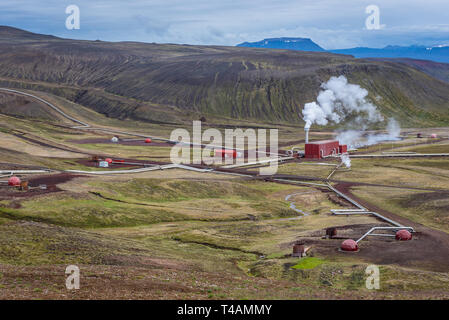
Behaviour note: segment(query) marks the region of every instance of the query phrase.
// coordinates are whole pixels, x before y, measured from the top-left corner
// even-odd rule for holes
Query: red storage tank
[[[398,231],[397,232],[395,236],[396,240],[404,241],[411,240],[412,238],[412,234],[407,230],[403,229]]]
[[[146,140],[145,138],[145,143],[150,143],[153,141],[149,138],[147,138]]]
[[[341,249],[344,251],[356,251],[358,250],[358,246],[357,242],[351,239],[346,239],[348,240],[344,240],[341,245]]]
[[[17,176],[13,176],[8,179],[8,185],[11,186],[18,186],[22,183],[21,182],[20,178],[16,177]]]
[[[107,158],[103,161],[109,162],[107,163],[111,164],[113,160],[110,158]]]
[[[236,150],[226,149],[215,149],[214,151],[215,157],[223,157],[221,158],[230,157],[235,158],[237,157],[237,153]]]
[[[321,159],[321,158],[329,156],[333,154],[338,154],[339,152],[339,148],[340,146],[338,141],[334,140],[324,140],[322,141],[318,141],[311,143],[309,143],[305,144],[305,158],[310,158]]]

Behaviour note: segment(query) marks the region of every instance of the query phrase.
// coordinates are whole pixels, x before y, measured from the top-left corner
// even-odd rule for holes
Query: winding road
[[[161,140],[166,142],[170,142],[170,140],[164,138],[136,133],[132,132],[121,131],[97,127],[93,127],[87,123],[77,119],[69,115],[62,110],[58,107],[51,103],[35,95],[21,91],[5,88],[0,88],[0,91],[4,91],[7,92],[21,95],[33,98],[45,104],[60,114],[67,119],[80,125],[79,126],[75,126],[71,128],[78,129],[83,129],[100,131],[109,133],[129,135],[130,136],[134,136],[146,138],[150,138],[156,140]]]

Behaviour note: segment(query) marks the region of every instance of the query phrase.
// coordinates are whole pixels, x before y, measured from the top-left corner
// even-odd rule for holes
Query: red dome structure
[[[146,140],[145,138],[145,143],[150,143],[153,141],[149,138],[147,138]]]
[[[107,158],[103,161],[105,161],[109,164],[111,164],[113,160],[111,158]]]
[[[341,245],[341,250],[346,251],[358,251],[358,246],[357,242],[351,239],[346,239],[348,240],[344,240]]]
[[[13,176],[8,179],[8,185],[11,186],[18,186],[22,183],[21,182],[20,178],[16,177],[17,176]]]
[[[411,240],[412,238],[412,234],[407,230],[403,229],[398,231],[397,232],[395,236],[396,240],[403,241]]]
[[[437,138],[437,134],[431,134],[431,138]]]

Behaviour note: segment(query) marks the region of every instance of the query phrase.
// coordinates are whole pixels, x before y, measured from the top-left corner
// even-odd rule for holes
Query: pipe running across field
[[[326,183],[326,186],[332,191],[341,197],[345,199],[356,207],[362,210],[363,211],[367,211],[367,209],[358,203],[354,200],[342,193],[330,185],[330,183]]]
[[[371,215],[388,223],[394,225],[394,227],[373,227],[357,240],[355,241],[358,243],[368,236],[379,236],[390,237],[395,235],[371,233],[374,231],[379,230],[388,230],[395,231],[404,229],[408,230],[412,233],[415,232],[413,227],[406,227],[399,223],[376,212],[368,210],[354,200],[339,191],[327,183],[327,186],[338,195],[349,201],[351,203],[359,209],[330,209],[331,213],[335,215]]]
[[[405,229],[411,231],[409,232],[414,232],[414,229],[411,227],[399,227],[401,228],[395,227],[373,227],[361,237],[357,240],[355,241],[358,243],[364,239],[366,237],[371,235],[372,236],[393,236],[394,238],[394,235],[382,234],[373,234],[372,232],[376,230],[389,230],[394,231],[403,230]]]
[[[282,182],[307,185],[318,187],[326,187],[358,208],[359,209],[345,209],[347,210],[336,209],[330,210],[334,215],[341,215],[370,214],[391,224],[395,225],[395,227],[376,227],[372,228],[357,240],[357,244],[369,235],[390,236],[385,234],[373,234],[372,232],[376,230],[389,230],[406,229],[414,232],[413,227],[405,227],[398,223],[375,212],[369,211],[364,207],[346,195],[331,186],[329,182],[322,184],[282,179],[272,179],[272,181]],[[39,97],[32,94],[16,90],[5,88],[0,88],[0,90],[30,97],[44,103],[67,119],[80,125],[73,127],[74,129],[94,130],[116,134],[121,134],[138,137],[150,138],[167,142],[174,142],[168,139],[140,134],[102,128],[93,128],[87,123],[74,118],[63,111],[51,103]],[[222,172],[209,168],[204,169],[192,167],[184,165],[171,164],[148,167],[143,164],[144,168],[125,170],[94,171],[72,170],[64,170],[66,172],[99,175],[129,173],[138,173],[156,170],[161,170],[175,168],[200,172],[209,172],[221,174],[227,174],[252,177],[249,175],[231,172]],[[394,153],[378,155],[352,155],[351,157],[355,158],[392,157],[420,157],[443,156],[449,156],[449,154],[412,154],[404,152],[402,153]],[[17,173],[25,174],[30,173],[47,173],[51,170],[1,170],[0,174],[4,174],[11,175]],[[253,163],[256,164],[268,163],[272,161],[281,161],[293,159],[290,157],[286,157],[280,154],[276,154],[277,159],[264,160]],[[327,178],[328,181],[336,171],[342,165],[340,164],[331,172]],[[308,131],[306,128],[306,144],[308,141]],[[237,168],[238,166],[232,165],[227,168]],[[247,166],[252,164],[243,164]],[[208,145],[208,147],[216,147]]]
[[[60,114],[67,119],[81,125],[72,127],[74,129],[81,129],[86,130],[99,131],[113,134],[133,136],[136,137],[149,138],[170,143],[179,143],[179,141],[175,141],[168,139],[160,137],[138,133],[115,130],[104,128],[93,127],[89,124],[73,117],[69,115],[53,104],[35,95],[25,92],[17,90],[6,88],[0,88],[0,91],[4,91],[25,96],[30,97],[39,101],[45,104]],[[204,148],[208,148],[215,149],[213,148],[222,149],[224,146],[216,146],[208,144],[199,144],[189,143],[189,145],[193,147],[198,146]],[[282,154],[269,152],[261,151],[256,150],[256,153],[268,154],[269,155],[274,155],[279,158],[284,156]],[[233,150],[240,151],[246,151],[238,148],[233,148]]]
[[[343,162],[342,162],[336,166],[328,176],[326,179],[327,181],[330,180],[330,179],[333,175],[343,164]]]
[[[35,95],[21,91],[7,88],[0,88],[0,91],[4,91],[25,96],[30,97],[39,101],[45,104],[55,111],[60,114],[67,119],[80,125],[81,126],[75,126],[71,128],[75,129],[94,130],[99,131],[116,134],[121,134],[146,138],[150,138],[155,140],[159,140],[167,142],[170,142],[170,140],[165,138],[157,137],[150,136],[137,133],[126,132],[124,131],[114,130],[103,128],[97,128],[93,127],[87,123],[77,119],[69,115],[53,104]]]
[[[41,170],[0,170],[0,174],[12,175],[17,174],[30,174],[47,173],[53,171],[49,169],[43,169]]]
[[[227,165],[220,167],[226,169],[230,169],[248,166],[251,166],[261,164],[265,164],[273,162],[278,162],[280,163],[288,160],[292,160],[295,158],[293,157],[279,157],[275,159],[268,159],[260,160],[252,162],[237,164]]]
[[[407,157],[411,158],[418,157],[449,157],[449,153],[430,153],[426,154],[414,153],[415,154],[406,153],[398,154],[400,153],[396,154],[371,154],[361,155],[363,154],[355,155],[351,155],[351,158],[386,158],[403,157]]]

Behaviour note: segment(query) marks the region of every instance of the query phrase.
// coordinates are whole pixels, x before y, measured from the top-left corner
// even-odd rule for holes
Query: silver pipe
[[[357,215],[370,214],[367,212],[340,212],[336,213],[332,213],[335,215]]]
[[[336,193],[341,197],[345,199],[361,210],[365,211],[367,209],[363,207],[363,206],[359,204],[355,201],[347,196],[340,192],[329,184],[328,182],[327,184],[328,188]]]
[[[275,178],[277,179],[273,179],[273,181],[287,182],[290,183],[306,185],[309,185],[322,187],[326,187],[328,185],[323,184],[307,182],[300,181],[294,180],[290,180]]]
[[[332,209],[329,211],[334,212],[347,212],[345,211],[354,212],[366,212],[366,210],[354,209]]]
[[[305,165],[314,165],[329,166],[337,166],[336,164],[322,163],[313,163],[305,162],[301,162],[298,164]]]
[[[360,238],[355,242],[358,243],[362,240],[372,232],[375,230],[391,230],[406,229],[411,230],[409,231],[414,232],[414,229],[411,227],[399,227],[401,228],[395,227],[373,227]]]
[[[47,173],[51,171],[50,169],[44,169],[40,170],[0,170],[0,174],[14,175],[15,174],[26,174],[43,173]]]
[[[399,223],[394,221],[379,214],[375,212],[372,212],[370,213],[377,217],[384,220],[385,221],[389,222],[389,223],[394,225],[398,227],[402,227],[404,226]]]

